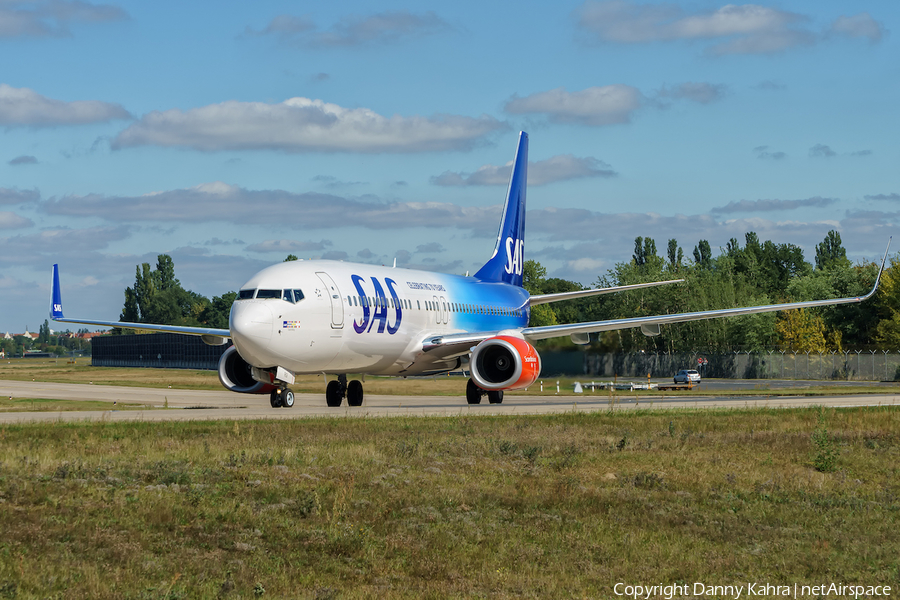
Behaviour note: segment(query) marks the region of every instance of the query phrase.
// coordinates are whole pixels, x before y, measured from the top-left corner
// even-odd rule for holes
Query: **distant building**
[[[192,369],[215,370],[222,355],[231,345],[210,346],[202,342],[200,337],[168,333],[150,333],[130,335],[107,335],[97,336],[92,342],[92,366],[123,367],[176,368]]]

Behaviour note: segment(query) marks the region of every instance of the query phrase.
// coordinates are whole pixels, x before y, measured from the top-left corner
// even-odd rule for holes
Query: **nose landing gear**
[[[293,408],[295,399],[292,390],[285,388],[280,388],[272,391],[270,394],[270,405],[274,408],[278,408],[282,407],[289,408]]]

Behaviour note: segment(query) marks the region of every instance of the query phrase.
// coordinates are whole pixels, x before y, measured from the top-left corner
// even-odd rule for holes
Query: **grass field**
[[[10,399],[6,397],[0,396],[0,412],[19,412],[23,411],[32,412],[88,411],[103,410],[108,410],[112,407],[110,402],[102,401],[79,401],[38,398],[16,398]],[[119,402],[114,408],[118,410],[148,410],[153,408],[145,404],[129,404]]]
[[[645,585],[704,582],[708,585],[826,583],[896,585],[900,578],[900,409],[878,408],[827,410],[642,411],[533,417],[318,419],[275,422],[0,425],[0,598],[610,598],[616,582]]]

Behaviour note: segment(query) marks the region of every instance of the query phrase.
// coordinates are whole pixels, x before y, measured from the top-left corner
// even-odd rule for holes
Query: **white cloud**
[[[111,144],[114,149],[146,145],[186,147],[204,151],[260,149],[294,152],[320,151],[331,152],[410,152],[464,150],[483,142],[485,136],[506,126],[487,115],[476,118],[453,115],[418,116],[404,117],[397,115],[386,117],[365,108],[350,109],[318,100],[296,97],[277,104],[233,101],[186,110],[174,109],[149,113],[117,135]]]
[[[0,188],[0,205],[13,205],[29,203],[38,201],[40,198],[40,194],[38,190],[21,190],[14,188]]]
[[[706,104],[721,99],[727,92],[727,86],[720,84],[713,84],[701,82],[687,82],[670,87],[664,87],[658,92],[657,97],[679,99],[688,99],[702,104]]]
[[[15,166],[33,164],[37,164],[38,162],[37,158],[33,156],[27,155],[21,155],[14,158],[7,162],[11,166]]]
[[[506,103],[504,110],[512,114],[546,114],[551,122],[578,123],[597,126],[630,122],[631,115],[641,106],[642,95],[635,87],[621,84],[589,88],[576,92],[568,92],[563,87],[522,97],[515,96]]]
[[[115,222],[156,222],[171,225],[182,223],[202,224],[220,222],[255,225],[271,224],[272,215],[279,215],[279,224],[308,230],[359,227],[377,230],[392,229],[450,227],[475,230],[488,234],[495,233],[499,215],[498,207],[461,207],[453,204],[434,202],[384,202],[368,197],[360,199],[317,193],[293,193],[280,190],[255,191],[218,182],[188,188],[130,197],[106,196],[95,194],[80,196],[71,195],[45,201],[40,206],[46,213],[71,217],[93,217]]]
[[[112,242],[126,239],[130,235],[128,226],[109,226],[83,229],[74,229],[66,227],[48,228],[32,234],[7,237],[0,237],[0,265],[31,265],[43,268],[59,260],[60,253],[64,252],[67,261],[80,261],[83,265],[89,265],[93,262],[97,262],[96,268],[102,268],[98,261],[101,255],[98,251],[106,248]]]
[[[276,252],[281,253],[288,253],[318,251],[324,250],[328,246],[333,246],[332,242],[328,240],[322,240],[318,242],[290,240],[282,239],[280,240],[268,240],[247,246],[246,251],[262,253]]]
[[[822,144],[817,144],[809,149],[809,156],[812,157],[828,158],[836,156],[836,152],[831,149],[828,145]]]
[[[782,160],[786,158],[787,154],[781,151],[769,151],[769,146],[758,146],[752,150],[757,154],[757,158],[763,160],[769,159],[770,160]]]
[[[0,84],[0,125],[13,126],[48,127],[66,125],[76,125],[106,122],[113,120],[131,118],[130,114],[120,105],[96,101],[76,101],[68,102],[47,98],[28,88],[15,88],[5,84]]]
[[[722,207],[715,207],[711,209],[712,213],[757,212],[792,210],[805,207],[814,207],[821,208],[833,205],[839,201],[834,198],[812,197],[807,199],[793,200],[763,199],[750,201],[750,200],[733,201]]]
[[[780,52],[796,46],[814,43],[819,37],[802,26],[809,18],[795,13],[753,4],[736,5],[729,4],[717,9],[688,12],[677,6],[669,4],[632,4],[621,0],[601,1],[588,0],[577,12],[579,25],[601,42],[616,43],[641,43],[686,40],[699,40],[716,42],[706,49],[710,54],[759,54]]]
[[[404,39],[420,37],[437,33],[450,29],[450,25],[432,11],[421,14],[415,14],[408,11],[387,11],[367,16],[353,15],[344,17],[327,30],[319,30],[313,20],[307,17],[300,17],[289,15],[277,15],[263,30],[257,31],[248,28],[247,33],[253,35],[275,35],[283,42],[306,47],[355,47],[367,45],[396,43]]]
[[[830,33],[852,37],[865,38],[874,43],[879,42],[885,34],[885,28],[867,13],[863,12],[852,16],[841,16],[831,25]]]
[[[128,14],[119,7],[103,4],[91,4],[82,0],[71,1],[67,0],[32,1],[24,0],[7,0],[0,3],[0,38],[9,37],[58,37],[70,35],[69,25],[77,22],[90,23],[124,20],[128,19]]]
[[[559,155],[540,161],[530,162],[528,166],[528,185],[539,186],[554,182],[586,177],[613,177],[618,174],[610,165],[598,159],[591,157],[579,158],[567,153],[567,155]],[[512,169],[512,160],[503,166],[485,165],[470,174],[447,171],[438,176],[431,177],[431,183],[441,186],[474,186],[493,185],[502,186],[508,184]]]
[[[20,216],[15,213],[7,211],[0,211],[0,229],[19,229],[29,227],[34,224],[31,220]]]

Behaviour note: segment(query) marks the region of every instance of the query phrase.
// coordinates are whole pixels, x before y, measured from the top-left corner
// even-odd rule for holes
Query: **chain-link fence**
[[[669,377],[681,369],[689,368],[698,370],[702,377],[752,379],[862,380],[891,381],[900,379],[900,353],[880,350],[817,353],[794,353],[778,351],[715,353],[578,353],[559,353],[545,358],[544,375],[562,374],[604,376],[647,377]]]

